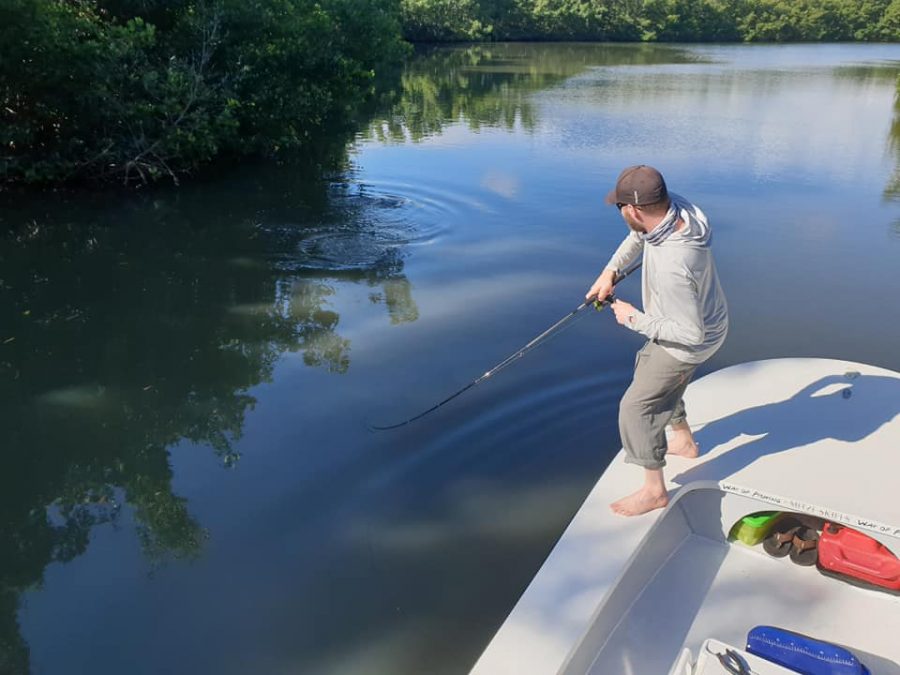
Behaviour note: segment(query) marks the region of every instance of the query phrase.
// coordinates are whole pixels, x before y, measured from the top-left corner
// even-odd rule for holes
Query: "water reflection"
[[[892,175],[884,190],[884,197],[888,200],[896,200],[900,199],[900,78],[898,78],[894,104],[894,114],[889,133],[888,140],[888,145],[889,151],[893,154],[896,159],[896,165]],[[896,233],[900,234],[900,219],[895,224],[894,228]]]
[[[93,527],[109,523],[132,524],[150,567],[172,560],[198,557],[207,533],[174,489],[169,449],[183,440],[210,447],[226,468],[237,464],[244,419],[255,403],[250,388],[271,378],[275,364],[285,352],[299,352],[305,365],[344,374],[350,366],[351,342],[340,334],[340,314],[330,303],[345,284],[371,287],[370,301],[384,306],[390,323],[414,321],[419,313],[403,269],[405,235],[413,229],[392,201],[359,197],[346,170],[330,181],[281,168],[176,193],[158,193],[110,208],[106,197],[46,199],[24,207],[25,199],[10,199],[2,222],[6,229],[0,244],[0,429],[4,430],[0,463],[0,673],[29,673],[29,649],[20,634],[16,616],[21,592],[40,585],[47,564],[72,560],[86,551]]]
[[[729,170],[742,171],[749,165],[753,179],[778,183],[813,166],[820,172],[815,181],[844,180],[860,174],[872,155],[883,152],[884,142],[875,135],[861,135],[853,130],[880,123],[885,112],[881,98],[886,84],[896,82],[900,62],[887,46],[867,60],[849,60],[845,46],[789,46],[776,51],[754,46],[695,46],[689,49],[664,45],[568,44],[518,44],[464,46],[424,50],[406,68],[395,87],[384,98],[390,103],[374,117],[367,131],[368,139],[385,144],[416,142],[445,133],[449,146],[465,134],[448,134],[449,128],[462,124],[471,132],[491,127],[525,131],[566,150],[618,155],[626,147],[632,157],[655,157],[673,167],[690,157],[710,166],[724,162]],[[518,178],[493,169],[483,176],[482,187],[509,201],[521,193]],[[666,109],[652,136],[642,132],[654,109]],[[900,190],[900,168],[885,187],[885,198],[894,199]],[[899,156],[897,119],[896,115],[889,142],[891,154]],[[835,100],[856,100],[856,106],[834,105]]]
[[[559,83],[592,67],[603,66],[629,66],[696,62],[698,57],[686,50],[655,45],[577,44],[546,44],[538,47],[523,42],[446,48],[425,49],[402,73],[399,83],[385,98],[394,101],[387,112],[377,116],[368,129],[372,138],[385,142],[417,141],[440,132],[448,125],[464,120],[472,130],[488,127],[535,129],[538,122],[536,110],[530,99],[534,93]]]

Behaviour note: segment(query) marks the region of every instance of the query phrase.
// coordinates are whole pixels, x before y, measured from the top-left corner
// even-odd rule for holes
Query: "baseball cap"
[[[656,203],[665,200],[668,194],[666,184],[661,173],[654,168],[646,165],[636,165],[624,169],[618,177],[615,188],[607,194],[604,200],[606,204],[624,203],[638,206]]]

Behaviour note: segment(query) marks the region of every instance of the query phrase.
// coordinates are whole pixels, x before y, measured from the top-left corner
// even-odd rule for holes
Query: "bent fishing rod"
[[[406,420],[396,424],[384,426],[369,426],[371,430],[379,431],[395,429],[409,424],[435,411],[470,389],[491,377],[541,344],[557,334],[587,307],[592,306],[599,311],[617,300],[612,292],[602,301],[586,301],[573,310],[546,330],[534,338],[517,351],[474,380],[430,408]],[[615,277],[613,284],[613,288],[630,275],[642,265],[640,260],[635,264]]]

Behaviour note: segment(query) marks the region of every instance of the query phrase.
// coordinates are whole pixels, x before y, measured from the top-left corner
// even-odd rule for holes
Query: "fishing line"
[[[584,309],[593,306],[596,310],[600,311],[615,301],[615,296],[611,294],[603,301],[584,302],[580,305],[518,350],[486,372],[449,396],[423,412],[400,423],[384,426],[370,426],[369,428],[376,431],[395,429],[406,425],[423,417],[440,408],[465,392],[491,377],[529,352],[547,341],[575,323],[576,318],[583,318],[588,313],[582,313]],[[614,287],[641,266],[640,261],[616,277],[613,283]]]

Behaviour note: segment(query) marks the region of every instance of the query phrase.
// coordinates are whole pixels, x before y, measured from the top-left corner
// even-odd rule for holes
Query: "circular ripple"
[[[409,247],[430,244],[439,238],[469,210],[486,210],[485,206],[468,198],[430,186],[391,183],[351,182],[335,182],[330,186],[327,203],[313,219],[300,225],[289,224],[263,227],[267,232],[278,239],[276,263],[282,270],[356,271],[394,264],[402,260]]]

